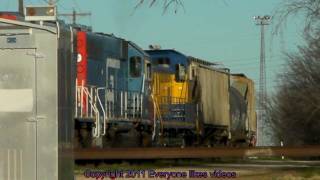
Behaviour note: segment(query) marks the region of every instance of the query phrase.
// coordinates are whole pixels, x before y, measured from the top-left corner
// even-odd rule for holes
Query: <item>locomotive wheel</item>
[[[211,142],[209,141],[208,140],[205,144],[206,147],[211,148],[212,146]]]
[[[139,133],[136,129],[132,129],[126,133],[121,134],[121,142],[122,140],[124,144],[122,145],[125,147],[137,147],[141,146],[141,133]]]
[[[76,129],[74,131],[74,145],[73,143],[74,147],[75,148],[81,148],[80,135],[79,131],[80,130]]]
[[[232,144],[232,147],[250,147],[248,143],[246,141],[240,140],[236,140],[238,141],[234,141]]]
[[[185,144],[187,144],[186,140],[187,142],[186,137],[183,137],[182,139],[181,146],[179,147],[184,148],[188,145]]]
[[[151,147],[152,145],[152,137],[151,137],[152,135],[146,132],[141,132],[140,135],[140,146],[145,147]]]
[[[79,140],[80,138],[81,147],[86,148],[92,147],[92,137],[93,139],[92,135],[91,128],[87,127],[89,128],[81,128],[80,131],[80,136]]]
[[[104,137],[103,135],[103,146],[104,148],[108,148],[113,147],[115,143],[116,131],[113,129],[109,129],[108,131],[107,129],[107,133]]]
[[[167,147],[167,144],[164,137],[159,135],[160,136],[156,137],[152,144],[152,146],[157,147]]]

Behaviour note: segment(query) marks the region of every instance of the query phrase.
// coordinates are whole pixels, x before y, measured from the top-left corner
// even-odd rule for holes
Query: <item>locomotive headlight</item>
[[[79,53],[77,57],[77,61],[78,63],[82,61],[82,55]]]

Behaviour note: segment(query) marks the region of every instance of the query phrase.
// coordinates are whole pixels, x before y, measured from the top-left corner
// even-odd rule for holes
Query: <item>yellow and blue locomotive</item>
[[[205,145],[210,146],[231,143],[235,144],[244,143],[249,143],[256,131],[256,125],[253,82],[244,76],[234,75],[230,74],[229,70],[224,68],[218,68],[217,64],[213,63],[189,56],[187,56],[175,50],[169,50],[154,49],[146,51],[151,57],[153,73],[152,89],[153,97],[157,111],[156,112],[158,122],[159,140],[162,144],[181,145]]]

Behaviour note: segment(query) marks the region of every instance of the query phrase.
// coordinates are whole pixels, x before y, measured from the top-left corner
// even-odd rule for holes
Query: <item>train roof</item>
[[[153,53],[162,52],[171,52],[177,54],[178,54],[187,58],[188,57],[184,54],[180,52],[175,50],[176,49],[153,49],[149,50],[144,50],[148,53],[152,53],[155,52]]]
[[[196,57],[188,56],[189,61],[198,63],[199,64],[210,66],[219,65],[218,63],[211,62],[197,58]]]
[[[232,79],[243,82],[249,82],[254,83],[254,81],[250,78],[245,75],[246,74],[241,73],[237,73],[235,74],[231,74]]]
[[[245,74],[241,73],[237,73],[233,74],[230,75],[234,76],[237,76],[247,78],[247,76]]]
[[[138,50],[142,52],[143,53],[145,57],[149,57],[151,56],[139,46],[135,43],[131,41],[128,41],[128,43]]]
[[[189,62],[196,62],[196,63],[208,66],[220,65],[217,63],[211,62],[198,58],[192,56],[188,56],[174,49],[153,49],[151,50],[144,50],[148,53],[157,52],[170,52],[178,54],[185,57],[185,58],[189,60]]]

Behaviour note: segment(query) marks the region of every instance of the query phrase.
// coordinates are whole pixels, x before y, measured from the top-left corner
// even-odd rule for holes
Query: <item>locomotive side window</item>
[[[196,70],[194,66],[190,66],[188,74],[189,74],[189,79],[192,80],[195,78],[196,74]]]
[[[133,77],[140,77],[141,75],[141,64],[142,62],[141,57],[137,56],[134,56],[130,58],[130,76]]]
[[[184,65],[182,64],[176,64],[176,67],[175,78],[177,82],[181,82],[185,81],[186,69]]]
[[[152,74],[151,69],[151,64],[149,63],[147,63],[146,67],[146,71],[147,75],[146,76],[148,80],[151,80],[151,72]]]

